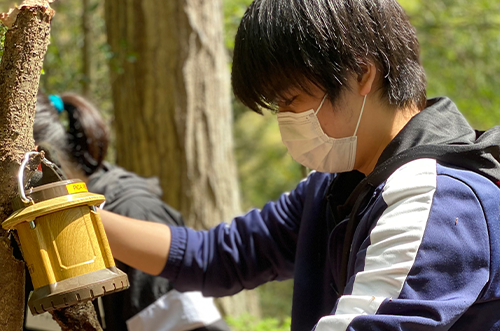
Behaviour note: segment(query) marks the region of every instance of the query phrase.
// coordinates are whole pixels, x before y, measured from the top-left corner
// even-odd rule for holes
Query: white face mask
[[[356,156],[357,139],[356,135],[363,112],[366,100],[366,94],[365,96],[354,134],[354,136],[337,139],[329,137],[323,131],[316,115],[322,107],[327,95],[326,94],[316,112],[312,109],[308,111],[299,113],[287,112],[281,112],[277,114],[278,122],[283,142],[294,159],[305,167],[321,172],[334,173],[341,172],[345,172],[353,170]]]

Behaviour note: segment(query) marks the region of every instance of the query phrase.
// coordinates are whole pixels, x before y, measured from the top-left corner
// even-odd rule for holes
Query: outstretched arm
[[[116,214],[105,210],[99,209],[99,213],[103,223],[113,255],[117,259],[137,269],[153,275],[158,275],[163,269],[165,265],[169,254],[171,238],[170,228],[166,225],[162,224],[138,220]]]

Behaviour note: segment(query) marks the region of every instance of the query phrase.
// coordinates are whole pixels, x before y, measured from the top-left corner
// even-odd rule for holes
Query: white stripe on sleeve
[[[376,313],[383,301],[388,298],[398,298],[407,276],[414,263],[427,223],[436,187],[436,161],[431,159],[419,159],[405,164],[393,173],[388,179],[382,193],[383,198],[388,206],[373,229],[370,235],[370,245],[367,250],[364,270],[356,274],[352,294],[342,296],[339,300],[335,314],[321,318],[315,331],[345,331],[350,323],[356,316]]]

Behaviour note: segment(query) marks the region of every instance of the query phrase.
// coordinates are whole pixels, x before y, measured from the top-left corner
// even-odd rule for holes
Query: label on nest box
[[[69,194],[79,193],[84,192],[88,192],[86,185],[84,182],[80,182],[78,183],[74,183],[66,185],[66,187],[68,191]]]

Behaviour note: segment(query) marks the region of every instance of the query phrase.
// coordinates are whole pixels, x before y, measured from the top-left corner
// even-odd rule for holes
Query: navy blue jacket
[[[366,177],[356,171],[339,174],[313,172],[291,192],[281,196],[278,201],[267,203],[262,210],[252,210],[245,215],[206,231],[196,231],[186,228],[172,228],[172,240],[169,258],[162,274],[173,281],[177,290],[201,290],[205,295],[220,296],[231,295],[243,289],[250,289],[269,281],[294,278],[294,293],[292,313],[292,331],[312,330],[422,330],[484,331],[500,329],[500,190],[496,183],[500,178],[499,154],[500,130],[495,128],[484,133],[473,130],[448,98],[429,100],[428,107],[415,116],[386,148],[373,172]]]

